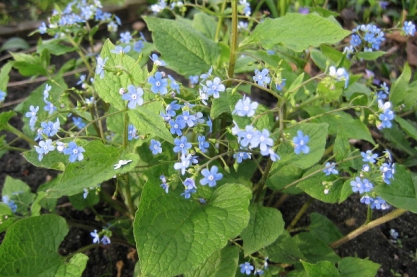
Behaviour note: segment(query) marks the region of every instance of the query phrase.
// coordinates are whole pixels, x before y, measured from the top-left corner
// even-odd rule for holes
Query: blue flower
[[[94,232],[90,232],[90,234],[93,238],[93,243],[97,243],[97,245],[100,241],[100,238],[98,232],[97,234],[97,230],[94,230]]]
[[[197,120],[195,115],[190,115],[189,111],[184,111],[182,115],[180,116],[182,120],[186,123],[187,126],[188,124],[188,127],[193,127],[195,124],[196,120]]]
[[[7,94],[7,93],[1,90],[0,91],[0,102],[3,102],[4,101]]]
[[[195,181],[191,178],[186,178],[183,183],[183,185],[184,185],[186,189],[196,189]]]
[[[144,42],[143,44],[142,40],[138,40],[137,43],[136,41],[133,47],[134,51],[139,52],[141,52],[144,47]]]
[[[380,125],[379,124],[378,129],[389,128],[393,127],[392,126],[392,120],[393,120],[395,116],[394,112],[390,109],[386,109],[379,115],[379,119],[382,121]]]
[[[82,118],[78,117],[72,117],[74,124],[78,129],[81,129],[85,127],[87,125],[83,122]]]
[[[364,191],[364,184],[363,184],[361,179],[358,177],[356,177],[356,179],[351,181],[350,184],[352,188],[352,191],[355,192],[359,192],[361,195]]]
[[[42,22],[38,29],[40,34],[45,34],[47,31],[47,27],[45,23],[46,22]]]
[[[367,150],[366,152],[361,152],[361,155],[363,159],[362,159],[364,162],[375,163],[376,160],[375,160],[378,156],[378,154],[373,154],[371,150]]]
[[[267,129],[263,129],[262,132],[256,132],[256,135],[252,138],[251,143],[251,147],[253,147],[254,148],[259,146],[262,153],[266,151],[271,147],[273,146],[273,140],[269,137],[270,135],[269,131]]]
[[[241,269],[240,270],[240,271],[242,274],[251,275],[252,270],[254,270],[254,267],[248,262],[243,263],[245,264],[241,264],[239,265]]]
[[[30,118],[29,124],[32,130],[34,130],[34,127],[36,123],[37,119],[37,113],[39,110],[39,106],[38,106],[35,108],[32,104],[29,109],[30,109],[30,112],[26,112],[25,116],[29,118]]]
[[[416,27],[415,24],[410,21],[405,21],[404,24],[403,29],[405,33],[405,35],[414,36],[416,31]]]
[[[387,184],[391,184],[391,182],[390,180],[394,178],[395,168],[395,164],[391,164],[383,163],[381,167],[380,166],[380,170],[382,174],[383,181]]]
[[[44,109],[46,112],[47,110],[49,114],[51,114],[58,109],[50,102],[46,100],[45,99],[46,106],[45,104]]]
[[[386,201],[379,196],[378,196],[372,201],[371,205],[371,209],[385,210],[386,209],[390,208],[390,207]]]
[[[360,202],[365,204],[367,205],[371,204],[374,200],[374,199],[367,195],[365,195],[361,197]]]
[[[179,170],[181,170],[181,174],[183,175],[185,174],[185,170],[189,167],[191,163],[192,155],[190,154],[186,155],[182,154],[180,158],[180,162],[174,164],[174,169]]]
[[[337,165],[333,162],[331,163],[327,162],[325,165],[326,167],[323,171],[325,174],[327,176],[331,174],[338,174],[338,170],[335,169],[335,165]]]
[[[390,230],[389,232],[392,239],[396,240],[398,239],[398,235],[399,235],[397,231],[394,229],[390,229]]]
[[[177,117],[175,120],[175,121],[171,119],[169,122],[170,127],[171,126],[170,130],[171,134],[177,134],[178,136],[182,135],[182,129],[185,128],[186,124],[182,117]]]
[[[366,192],[370,192],[373,188],[373,184],[367,179],[363,179],[362,183],[363,185],[363,191]]]
[[[111,241],[109,237],[107,236],[103,236],[103,239],[102,237],[101,242],[105,245],[107,245],[111,243]]]
[[[116,48],[110,51],[111,53],[120,54],[125,54],[129,52],[131,48],[130,46],[126,46],[124,49],[122,46],[116,46]]]
[[[15,213],[17,209],[17,206],[13,200],[10,200],[10,197],[7,195],[3,195],[2,198],[2,202],[8,205],[10,209],[11,209],[13,213]]]
[[[170,84],[171,89],[176,91],[178,95],[179,93],[180,95],[180,87],[179,85],[171,75],[168,75],[168,77],[170,80],[171,81]]]
[[[109,32],[113,33],[117,32],[118,28],[118,25],[113,21],[112,21],[108,23],[107,28]]]
[[[355,34],[353,34],[351,38],[350,43],[353,47],[356,47],[360,45],[362,41],[361,40],[359,35]]]
[[[245,116],[250,117],[254,115],[256,110],[258,106],[258,103],[256,102],[251,102],[250,98],[245,96],[243,96],[243,99],[241,99],[236,103],[234,111],[233,110],[232,114],[236,114],[239,116]]]
[[[232,156],[236,159],[237,163],[241,163],[242,161],[246,159],[250,159],[251,157],[251,153],[247,152],[241,152],[241,151],[236,153]]]
[[[273,148],[268,148],[267,150],[263,151],[261,151],[261,155],[265,156],[269,155],[271,160],[274,162],[277,160],[280,160],[280,156],[271,149]]]
[[[151,138],[150,146],[151,147],[149,147],[152,152],[153,155],[157,155],[158,153],[162,153],[162,149],[161,144],[159,141],[152,139]]]
[[[300,152],[303,152],[304,154],[308,154],[310,150],[310,149],[307,145],[307,144],[309,141],[309,136],[307,135],[304,136],[303,132],[300,130],[297,131],[297,136],[293,138],[294,148],[295,155],[296,154],[300,154]]]
[[[349,75],[345,68],[338,68],[337,70],[335,66],[330,66],[329,69],[329,75],[338,81],[344,80],[345,81],[345,85],[344,88],[347,88],[349,83]]]
[[[209,96],[213,96],[214,98],[218,98],[220,97],[219,92],[223,92],[225,89],[225,87],[221,82],[220,78],[216,77],[212,80],[214,81],[208,80],[206,83],[207,89],[207,93]]]
[[[191,75],[190,77],[189,75],[189,80],[191,85],[195,85],[198,84],[199,80],[199,76],[197,75]]]
[[[240,130],[237,132],[238,140],[241,146],[244,147],[249,147],[250,148],[257,147],[253,144],[253,140],[261,133],[257,130],[256,131],[252,125],[247,125],[245,128],[245,130]]]
[[[168,82],[166,78],[163,78],[163,76],[161,72],[156,72],[155,76],[153,76],[149,77],[148,82],[148,83],[152,85],[151,90],[155,94],[159,92],[161,95],[165,95],[167,92],[167,88]]]
[[[213,68],[211,67],[213,66],[211,66],[208,72],[201,75],[200,77],[202,80],[203,81],[210,77],[212,73]]]
[[[60,127],[60,123],[58,118],[57,121],[54,123],[50,121],[48,122],[42,122],[41,125],[42,129],[42,133],[49,137],[56,135]]]
[[[108,57],[103,60],[99,55],[97,58],[97,66],[95,72],[95,74],[99,75],[102,80],[104,77],[105,72],[104,71],[105,64],[108,59]]]
[[[86,199],[88,197],[89,191],[87,188],[83,188],[84,193],[83,194],[83,199]]]
[[[202,153],[206,153],[207,151],[208,146],[209,148],[209,143],[205,140],[205,136],[198,136],[198,138],[199,146],[198,146]]]
[[[162,60],[160,60],[158,56],[156,54],[152,54],[150,58],[151,58],[151,59],[154,63],[155,65],[160,66],[164,66],[167,64]]]
[[[212,133],[212,128],[213,126],[212,121],[210,117],[208,117],[207,120],[206,124],[209,126],[209,133]]]
[[[180,195],[185,197],[185,199],[189,199],[191,196],[191,194],[196,192],[196,189],[185,189],[185,191]]]
[[[276,83],[276,89],[279,91],[283,91],[281,90],[285,87],[286,83],[286,79],[282,79],[281,82],[282,83]]]
[[[82,153],[85,152],[84,148],[82,147],[76,146],[78,145],[74,142],[70,142],[67,147],[67,148],[64,149],[63,153],[66,155],[70,155],[69,158],[69,160],[71,163],[76,161],[76,160],[80,161],[83,160],[84,156]]]
[[[169,185],[167,183],[166,177],[162,174],[160,177],[162,184],[160,186],[164,189],[166,193],[168,193],[169,187]]]
[[[217,166],[211,166],[213,167],[209,170],[207,169],[203,169],[201,172],[204,177],[204,178],[200,180],[200,184],[203,185],[209,185],[209,187],[213,187],[216,186],[216,181],[222,179],[223,175],[222,173],[217,173],[218,169]]]
[[[39,146],[34,146],[37,153],[39,154],[38,159],[40,161],[42,160],[44,155],[45,155],[51,151],[52,151],[56,148],[55,147],[52,143],[52,140],[50,139],[45,140],[47,141],[41,141],[39,142]]]
[[[192,146],[192,144],[188,142],[187,143],[187,138],[184,136],[180,137],[182,138],[175,138],[174,143],[175,147],[174,145],[173,151],[176,153],[180,152],[181,154],[186,155],[188,152],[188,148],[189,150]]]
[[[137,139],[139,137],[138,132],[138,131],[134,125],[133,124],[129,124],[128,127],[128,141],[131,141],[133,139]]]
[[[129,43],[132,38],[131,33],[129,32],[123,32],[125,33],[121,33],[120,36],[120,41],[123,43],[127,43],[125,44]]]
[[[128,106],[129,109],[133,109],[137,107],[135,106],[140,106],[142,105],[144,101],[142,97],[144,92],[143,92],[142,88],[138,87],[137,88],[133,85],[129,85],[128,88],[128,93],[123,94],[122,97],[123,100],[127,100],[129,101]]]
[[[265,68],[261,71],[258,70],[260,69],[256,69],[255,71],[255,75],[253,77],[254,83],[255,81],[258,85],[266,87],[265,86],[270,83],[269,70]]]

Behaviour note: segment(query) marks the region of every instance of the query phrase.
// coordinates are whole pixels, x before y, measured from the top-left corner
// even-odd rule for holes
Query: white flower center
[[[156,83],[156,86],[160,86],[161,84],[158,80]]]
[[[78,150],[76,149],[74,149],[73,152],[73,154],[78,154]]]
[[[133,101],[134,100],[138,97],[134,94],[132,96]]]
[[[207,178],[211,181],[214,180],[214,176],[212,175],[211,175]]]

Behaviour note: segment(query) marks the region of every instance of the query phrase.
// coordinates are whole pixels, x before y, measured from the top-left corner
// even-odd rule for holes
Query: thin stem
[[[363,224],[367,224],[372,221],[372,210],[370,206],[371,205],[368,205],[367,214],[367,218],[365,223]]]
[[[355,230],[348,234],[342,238],[330,244],[330,247],[335,248],[336,248],[345,243],[353,239],[363,233],[371,229],[391,220],[398,217],[407,212],[407,210],[401,209],[397,209],[389,213],[384,216],[370,222],[361,226]]]
[[[32,139],[30,138],[20,131],[8,123],[5,127],[4,130],[12,132],[14,134],[20,138],[25,140],[26,141],[32,146],[33,146],[37,143]]]
[[[129,118],[127,113],[125,113],[124,116],[124,133],[123,140],[124,138],[123,143],[123,148],[126,149],[128,144],[128,128]]]
[[[67,37],[70,43],[75,47],[76,51],[79,55],[82,60],[87,68],[89,72],[89,77],[93,75],[94,73],[86,57],[82,51],[80,49],[79,44],[76,43],[71,36],[69,36]]]
[[[293,220],[287,228],[286,230],[289,231],[291,231],[300,219],[302,216],[307,210],[312,203],[313,203],[314,199],[315,198],[309,198],[309,200],[305,203],[304,204],[299,211]]]
[[[232,31],[230,43],[230,55],[228,72],[228,76],[229,78],[233,78],[235,68],[236,56],[237,45],[238,35],[238,15],[237,4],[237,0],[231,0],[232,6]],[[229,80],[226,84],[227,88],[231,86],[232,80]]]
[[[221,10],[221,14],[218,18],[218,22],[217,24],[216,31],[214,39],[215,42],[218,42],[219,40],[220,30],[223,23],[223,18],[224,20],[223,14],[226,7],[227,0],[224,0],[222,4]]]
[[[130,182],[129,174],[126,174],[126,178],[125,191],[126,198],[128,203],[128,207],[131,215],[134,216],[135,210],[132,198],[130,185],[129,180]]]

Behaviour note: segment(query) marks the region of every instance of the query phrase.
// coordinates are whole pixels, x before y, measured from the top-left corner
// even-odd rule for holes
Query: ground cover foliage
[[[351,30],[343,29],[337,19],[338,13],[307,2],[302,9],[267,0],[263,6],[244,1],[213,1],[198,3],[160,1],[149,7],[153,14],[142,17],[153,37],[149,42],[141,32],[121,32],[118,39],[105,39],[97,48],[94,36],[101,28],[115,34],[121,23],[118,17],[102,10],[101,2],[97,1],[73,1],[66,6],[56,6],[50,18],[34,32],[42,34],[35,53],[11,52],[12,59],[0,69],[0,102],[6,99],[10,71],[15,68],[24,77],[46,76],[46,80],[13,110],[0,113],[0,129],[12,133],[29,144],[29,149],[17,148],[2,135],[0,152],[21,151],[25,159],[36,167],[56,170],[56,177],[41,185],[34,194],[26,183],[8,176],[4,182],[0,207],[0,232],[7,232],[0,248],[0,276],[81,276],[88,261],[86,250],[117,243],[136,247],[138,259],[132,276],[230,276],[253,275],[276,276],[375,276],[380,265],[368,259],[338,256],[333,249],[367,231],[404,214],[417,212],[416,180],[416,149],[409,139],[417,140],[415,120],[417,82],[409,63],[404,63],[399,77],[384,82],[373,78],[371,72],[356,74],[351,72],[352,65],[358,62],[368,64],[388,54],[380,48],[387,34],[396,34],[410,40],[415,36],[414,7],[408,5],[409,18],[404,14],[395,26],[385,30],[372,23],[355,25]],[[320,214],[312,214],[308,228],[295,227],[313,200],[338,205],[355,194],[367,210],[367,220],[350,234],[343,234],[332,221]],[[90,230],[91,243],[66,256],[58,255],[57,249],[68,233],[70,221],[57,212],[57,200],[67,196],[75,210],[91,209],[97,221],[84,227]],[[290,222],[284,221],[278,205],[289,195],[308,195],[309,199]],[[69,53],[77,54],[58,68],[51,63],[51,58]],[[254,91],[268,96],[268,103],[261,104],[251,96]],[[115,213],[110,216],[94,209],[103,202]],[[20,114],[25,126],[16,129],[9,121]],[[66,83],[66,74],[77,74],[77,84]],[[392,229],[390,239],[396,244],[399,233]],[[5,47],[21,48],[19,39]],[[260,8],[268,8],[270,13],[260,13]],[[359,142],[367,146],[359,150]]]

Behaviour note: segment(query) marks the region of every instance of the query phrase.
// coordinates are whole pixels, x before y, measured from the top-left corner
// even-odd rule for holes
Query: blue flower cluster
[[[404,23],[403,30],[405,33],[405,35],[412,36],[414,36],[416,32],[416,27],[414,23],[410,21],[405,21]]]
[[[344,52],[348,54],[348,55],[356,51],[360,51],[363,47],[363,52],[371,52],[375,50],[379,50],[381,43],[385,40],[383,31],[375,25],[370,24],[366,25],[362,24],[352,30],[352,35],[351,40],[349,46],[345,47]]]
[[[395,117],[395,113],[394,112],[391,108],[392,105],[391,102],[385,102],[384,104],[382,100],[378,100],[378,106],[381,113],[379,115],[379,120],[380,120],[377,124],[377,128],[380,129],[387,128],[391,128],[392,126],[392,121],[393,121]]]
[[[96,232],[98,231],[95,228],[94,232],[91,232],[90,235],[91,236],[93,237],[93,243],[99,244],[100,242],[100,234]],[[101,240],[101,243],[105,245],[107,245],[111,243],[111,241],[109,237],[107,236],[109,235],[104,235]]]

